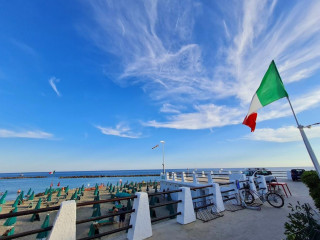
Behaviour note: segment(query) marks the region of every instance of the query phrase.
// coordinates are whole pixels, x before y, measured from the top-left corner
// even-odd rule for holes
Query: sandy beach
[[[51,211],[53,212],[40,213],[40,221],[30,222],[31,215],[17,217],[17,222],[14,224],[15,228],[15,233],[23,232],[41,228],[41,226],[45,218],[48,213],[50,214],[50,225],[52,225],[58,211]],[[77,208],[77,220],[81,220],[91,218],[93,211],[93,206],[90,205]],[[77,226],[77,238],[87,237],[92,222],[88,222],[78,225]],[[44,208],[48,206],[58,206],[62,201],[70,199],[72,195],[75,191],[75,189],[70,189],[67,197],[63,191],[60,198],[59,204],[55,204],[51,203],[48,204],[42,201],[41,208]],[[33,208],[27,208],[32,201],[24,201],[22,204],[18,206],[18,211],[22,211],[34,209],[40,197],[35,197],[33,201]],[[81,196],[81,199],[76,201],[79,203],[81,202],[94,201],[94,189],[89,191],[84,191],[84,196]],[[115,218],[115,223],[109,225],[105,225],[100,227],[100,232],[105,232],[114,229],[118,228],[118,215]],[[99,192],[100,200],[109,199],[111,198],[111,194],[108,189],[107,191],[105,186],[102,187],[100,187]],[[115,205],[111,202],[107,203],[100,204],[101,210],[101,215],[106,215],[109,211]],[[12,205],[15,201],[8,201],[2,205],[2,210],[1,214],[9,213],[13,209]],[[161,207],[156,210],[157,217],[165,216],[167,213],[166,207]],[[0,221],[0,234],[2,235],[9,227],[3,225],[6,219]],[[120,236],[124,234],[124,233],[119,232],[102,239],[113,237]],[[36,235],[29,235],[31,236],[20,238],[21,239],[35,239]],[[130,214],[126,214],[125,226],[129,224],[129,218]],[[52,197],[53,202],[57,199],[56,194],[58,193],[54,193]],[[153,188],[149,186],[149,193],[155,192]],[[127,201],[123,201],[119,204],[127,205]],[[142,187],[142,191],[146,191],[146,187]],[[46,199],[46,196],[41,196],[42,200]]]

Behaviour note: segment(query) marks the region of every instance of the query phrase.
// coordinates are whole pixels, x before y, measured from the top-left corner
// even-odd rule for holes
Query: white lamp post
[[[163,164],[162,162],[163,168],[163,174],[165,174],[164,160],[164,147],[165,141],[164,142],[163,140],[159,142],[162,143],[162,147],[163,159]]]

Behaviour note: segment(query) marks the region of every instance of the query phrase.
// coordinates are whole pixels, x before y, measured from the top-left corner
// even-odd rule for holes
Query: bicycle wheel
[[[268,203],[272,206],[276,208],[280,208],[283,207],[284,203],[284,200],[282,196],[276,193],[267,193],[266,199]]]
[[[245,197],[244,202],[247,204],[252,204],[254,201],[255,200],[253,194],[249,191],[245,191]]]

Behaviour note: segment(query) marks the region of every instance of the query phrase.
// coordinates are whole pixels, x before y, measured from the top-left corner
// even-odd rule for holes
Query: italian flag
[[[254,131],[256,126],[257,112],[259,109],[275,101],[284,97],[289,97],[285,89],[282,81],[278,71],[273,60],[264,76],[260,85],[253,97],[250,106],[249,111],[243,122],[243,124],[250,127],[252,132]]]

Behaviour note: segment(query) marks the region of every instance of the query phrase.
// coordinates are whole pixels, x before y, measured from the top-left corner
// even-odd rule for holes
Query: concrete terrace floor
[[[186,225],[177,224],[175,219],[165,221],[152,225],[153,235],[149,240],[188,239],[199,239],[203,240],[207,239],[222,240],[244,240],[249,239],[270,240],[285,239],[284,230],[284,224],[287,220],[290,209],[287,207],[289,203],[296,204],[298,200],[301,203],[310,203],[313,208],[314,206],[313,201],[308,192],[308,188],[301,182],[295,182],[288,180],[279,180],[287,183],[293,195],[287,198],[284,195],[285,203],[284,207],[277,209],[270,206],[267,202],[262,206],[262,210],[260,211],[246,209],[233,212],[225,211],[223,212],[224,216],[205,223],[200,220]]]

